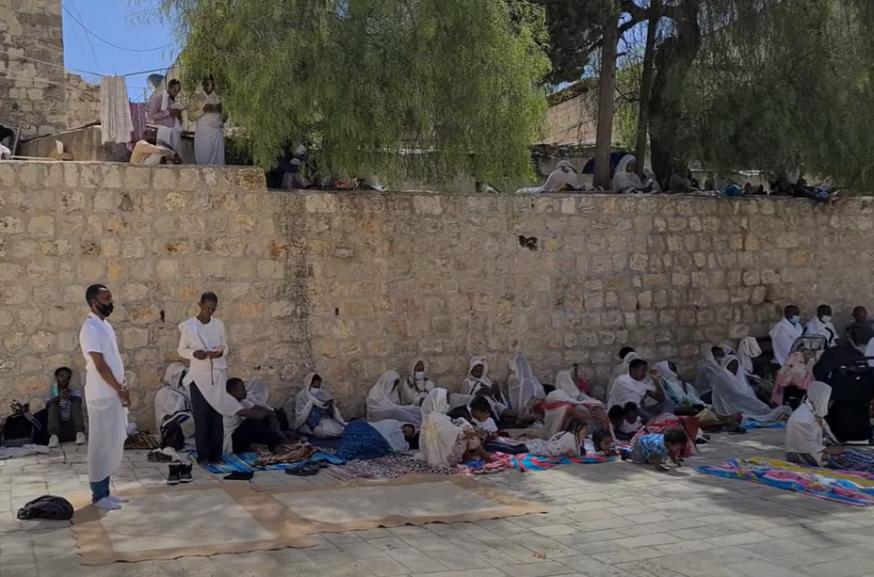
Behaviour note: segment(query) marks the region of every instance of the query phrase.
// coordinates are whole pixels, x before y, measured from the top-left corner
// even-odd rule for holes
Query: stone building
[[[0,123],[14,129],[22,122],[22,135],[29,136],[50,134],[64,130],[67,126],[63,35],[62,30],[61,0],[0,0]]]

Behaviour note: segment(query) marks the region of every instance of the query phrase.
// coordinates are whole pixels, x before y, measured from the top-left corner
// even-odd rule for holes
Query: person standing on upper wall
[[[181,157],[182,147],[182,129],[181,124],[182,112],[186,107],[176,100],[182,87],[181,83],[177,78],[169,81],[166,90],[154,94],[147,104],[147,113],[148,121],[157,126],[157,141],[166,143]]]
[[[211,75],[203,80],[202,89],[195,96],[188,114],[189,119],[196,122],[196,128],[194,142],[195,160],[197,165],[225,165],[225,137],[222,116],[222,100],[215,91],[215,81]]]
[[[226,388],[228,347],[224,323],[213,316],[218,304],[218,298],[213,292],[204,292],[199,301],[200,312],[179,325],[181,335],[177,351],[180,356],[190,361],[189,369],[182,383],[190,386],[192,407],[195,424],[195,441],[198,464],[222,463],[224,436],[224,415],[233,416]]]
[[[107,319],[114,310],[112,294],[105,285],[95,284],[87,288],[85,297],[91,311],[80,330],[79,341],[86,364],[86,376],[85,393],[89,427],[87,460],[93,507],[105,510],[119,509],[128,499],[110,494],[110,476],[122,465],[127,423],[125,407],[130,406],[130,399],[124,376],[124,366],[119,352],[115,331]]]
[[[774,361],[781,367],[785,364],[790,354],[793,345],[798,338],[802,336],[803,332],[800,315],[800,310],[797,305],[791,304],[784,307],[784,315],[782,319],[774,325],[769,333],[771,337],[774,356]]]

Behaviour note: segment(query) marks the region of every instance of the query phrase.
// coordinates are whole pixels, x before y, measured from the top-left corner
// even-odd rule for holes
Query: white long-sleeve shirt
[[[786,363],[792,347],[795,342],[803,333],[803,329],[801,325],[796,325],[784,318],[774,326],[769,333],[772,339],[773,352],[775,361],[782,367]]]

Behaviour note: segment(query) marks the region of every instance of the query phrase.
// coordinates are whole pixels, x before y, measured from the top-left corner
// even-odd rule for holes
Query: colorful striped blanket
[[[256,452],[223,455],[223,463],[219,465],[208,465],[203,467],[207,472],[218,475],[222,475],[237,472],[243,473],[268,470],[282,470],[295,469],[307,462],[325,462],[336,465],[343,464],[343,460],[327,453],[319,452],[312,455],[309,460],[296,463],[282,463],[270,465],[266,467],[253,467],[261,456]],[[188,459],[196,465],[196,453],[191,452]]]
[[[531,454],[514,455],[511,459],[512,465],[520,472],[547,470],[559,465],[604,463],[617,460],[618,457],[585,456],[579,457],[544,457]]]
[[[734,459],[718,465],[697,467],[696,470],[703,473],[727,478],[740,479],[760,483],[781,489],[799,492],[818,498],[861,507],[874,506],[874,475],[865,473],[799,466],[785,461],[763,458],[752,458],[747,460]]]

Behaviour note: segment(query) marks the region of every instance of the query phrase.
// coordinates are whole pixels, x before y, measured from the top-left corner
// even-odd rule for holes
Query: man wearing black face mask
[[[80,346],[86,361],[85,393],[89,424],[88,449],[88,468],[93,504],[96,508],[107,510],[119,509],[127,499],[110,494],[110,475],[122,464],[124,443],[126,436],[126,408],[130,402],[128,390],[125,385],[123,361],[120,356],[114,330],[106,319],[114,310],[112,294],[104,284],[94,284],[86,290],[86,301],[92,311],[83,324],[79,337]]]

